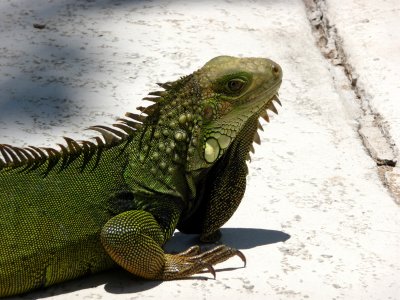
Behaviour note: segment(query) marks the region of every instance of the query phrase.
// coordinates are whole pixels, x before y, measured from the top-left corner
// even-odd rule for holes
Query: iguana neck
[[[170,88],[167,92],[158,102],[158,108],[147,117],[142,130],[138,137],[138,142],[139,160],[142,162],[146,161],[151,163],[152,169],[152,173],[157,173],[157,169],[162,172],[172,173],[176,167],[185,167],[188,153],[194,151],[194,147],[197,143],[199,129],[201,125],[201,118],[198,114],[202,111],[199,102],[200,94],[193,93],[194,86],[192,77],[187,77],[180,80],[186,81],[177,86]]]
[[[200,130],[202,123],[201,110],[201,99],[202,95],[193,76],[187,76],[169,86],[165,92],[159,92],[159,97],[154,100],[154,104],[142,124],[128,150],[130,154],[129,164],[125,173],[127,182],[136,192],[135,199],[151,197],[156,194],[168,195],[174,198],[179,198],[185,202],[194,197],[196,192],[191,175],[186,172],[188,161],[189,153],[198,152]]]

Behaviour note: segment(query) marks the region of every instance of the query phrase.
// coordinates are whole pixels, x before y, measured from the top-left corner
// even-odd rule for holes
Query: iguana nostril
[[[275,76],[279,75],[280,71],[280,69],[277,65],[273,64],[272,65],[271,67],[273,72]]]

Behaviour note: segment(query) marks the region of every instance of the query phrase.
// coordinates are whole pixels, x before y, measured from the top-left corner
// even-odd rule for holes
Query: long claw
[[[215,281],[216,277],[216,273],[214,267],[213,268],[212,264],[204,263],[204,267],[208,269],[208,270],[213,276]]]
[[[167,280],[183,278],[208,270],[213,276],[215,280],[216,277],[216,272],[213,265],[220,263],[234,256],[240,257],[246,267],[246,259],[242,252],[234,248],[231,248],[225,245],[220,245],[212,249],[201,253],[199,253],[199,246],[190,247],[189,249],[178,254],[165,254],[165,262],[164,271],[160,276],[161,279]]]
[[[236,254],[239,258],[240,257],[244,264],[244,266],[245,268],[247,263],[245,255],[239,250],[237,250]]]
[[[193,246],[184,251],[177,254],[175,255],[182,256],[186,256],[188,257],[200,254],[201,250],[199,246],[198,245],[194,245],[196,246]]]

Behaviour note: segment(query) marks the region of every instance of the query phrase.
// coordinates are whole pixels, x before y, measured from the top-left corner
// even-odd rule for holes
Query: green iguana
[[[91,141],[76,141],[65,137],[66,143],[59,145],[60,149],[31,147],[22,148],[0,144],[0,263],[0,297],[18,294],[110,268],[117,264],[137,276],[148,279],[163,280],[184,278],[207,269],[215,276],[213,266],[237,254],[246,263],[241,251],[222,245],[201,253],[197,245],[179,254],[166,254],[162,247],[177,228],[180,232],[200,234],[200,241],[213,242],[220,238],[219,229],[234,213],[244,195],[247,170],[246,164],[253,141],[258,142],[259,116],[268,120],[266,108],[276,112],[273,101],[279,102],[277,95],[282,79],[281,67],[270,59],[256,58],[240,58],[221,56],[213,59],[197,71],[176,81],[159,84],[164,90],[151,93],[145,99],[155,102],[148,106],[138,108],[143,114],[128,113],[113,126],[95,126],[90,128],[102,133]]]

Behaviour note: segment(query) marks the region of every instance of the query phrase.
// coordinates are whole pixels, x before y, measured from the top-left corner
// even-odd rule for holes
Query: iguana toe
[[[200,248],[199,246],[194,246],[183,252],[174,255],[170,254],[165,254],[166,261],[163,274],[162,272],[160,279],[167,280],[183,278],[200,273],[206,268],[216,279],[216,274],[213,265],[220,263],[234,256],[239,256],[246,266],[246,259],[242,252],[236,249],[223,245],[221,245],[202,253],[199,252]]]

